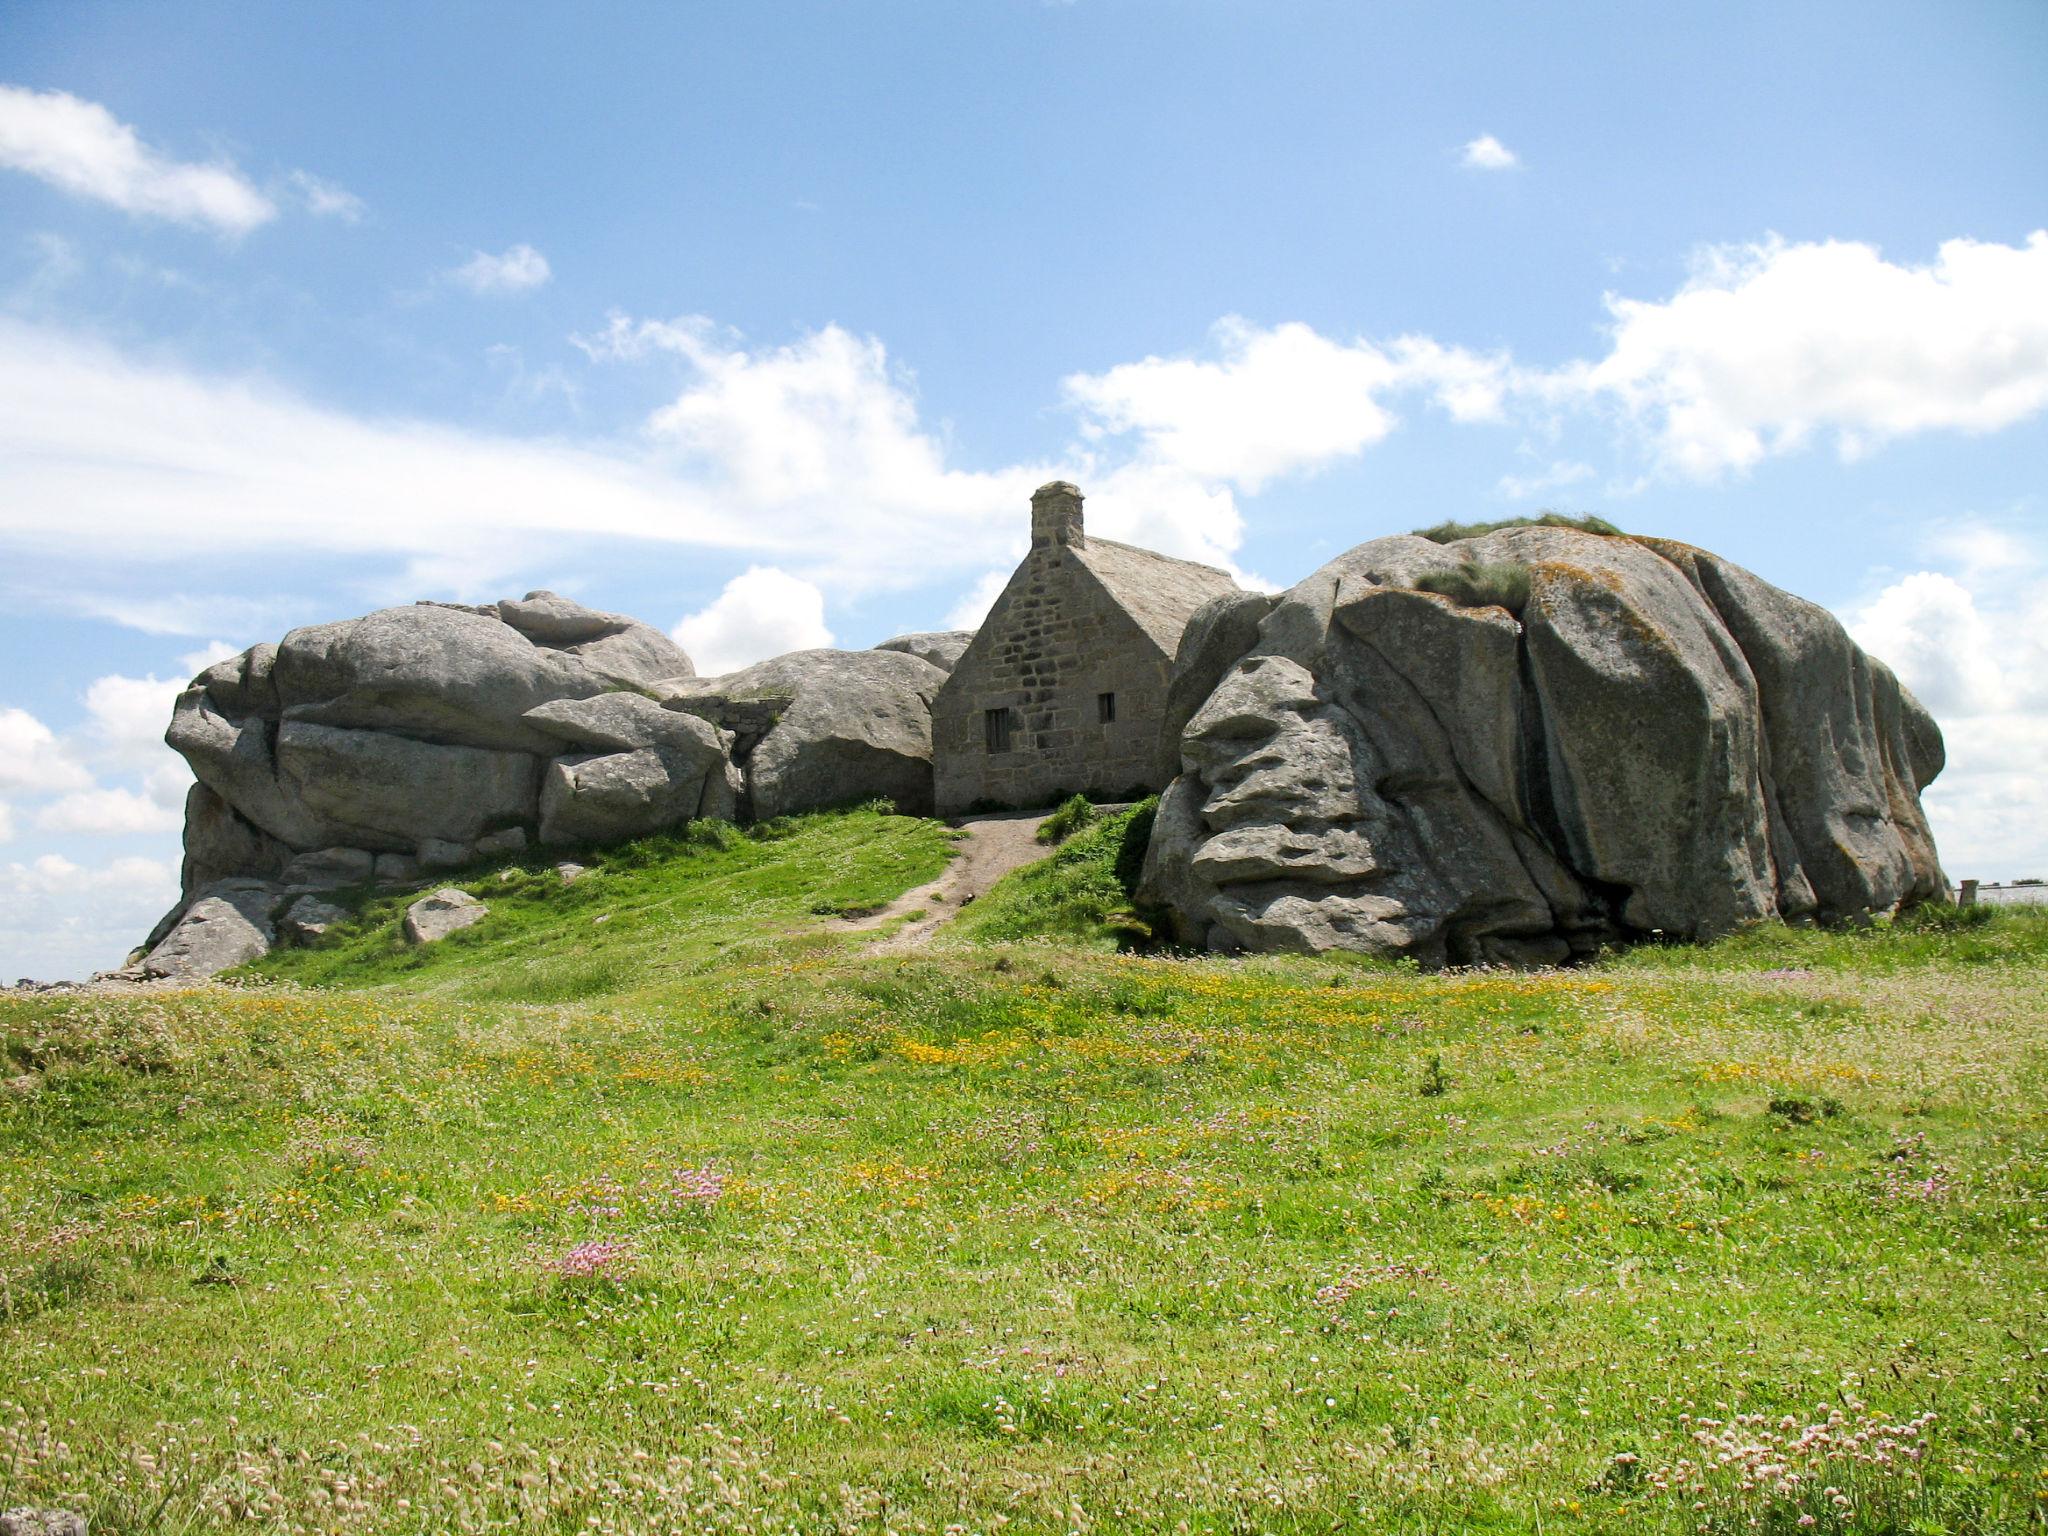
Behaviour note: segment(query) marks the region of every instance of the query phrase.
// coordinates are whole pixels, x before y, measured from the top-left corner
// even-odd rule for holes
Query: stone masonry
[[[1059,793],[1110,795],[1161,788],[1179,767],[1161,734],[1171,662],[1188,619],[1204,601],[1237,590],[1226,572],[1086,535],[1079,489],[1056,481],[1033,493],[1031,549],[933,703],[933,750],[937,808],[946,815],[978,805],[1033,806]]]

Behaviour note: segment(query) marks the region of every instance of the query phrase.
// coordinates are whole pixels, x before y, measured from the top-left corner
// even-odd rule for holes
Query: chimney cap
[[[1080,498],[1082,494],[1078,486],[1065,480],[1056,480],[1042,484],[1032,495],[1032,501],[1069,497]]]

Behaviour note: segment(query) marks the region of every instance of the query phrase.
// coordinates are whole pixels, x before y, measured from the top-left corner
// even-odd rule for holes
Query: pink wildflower
[[[629,1266],[635,1257],[627,1245],[609,1240],[591,1240],[579,1244],[547,1265],[559,1276],[574,1279],[601,1276]]]

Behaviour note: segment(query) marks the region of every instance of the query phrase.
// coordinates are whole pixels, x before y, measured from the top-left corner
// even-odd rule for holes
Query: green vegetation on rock
[[[1147,807],[1098,822],[973,906],[936,945],[876,955],[813,908],[871,904],[931,878],[951,847],[941,825],[868,813],[803,818],[760,840],[715,833],[637,844],[567,887],[542,867],[475,882],[492,916],[413,961],[388,944],[395,903],[375,901],[333,948],[267,962],[272,971],[386,984],[321,990],[264,978],[184,992],[0,998],[0,1507],[76,1503],[99,1536],[228,1528],[419,1535],[438,1531],[1525,1532],[2029,1531],[2044,1487],[2042,1348],[2048,913],[2015,909],[1830,932],[1763,927],[1702,949],[1644,948],[1575,972],[1431,974],[1316,958],[1168,958],[1103,952]]]
[[[1526,516],[1487,521],[1465,522],[1447,520],[1431,526],[1414,530],[1417,536],[1442,544],[1478,537],[1498,530],[1527,527],[1545,527],[1568,528],[1604,536],[1621,536],[1624,531],[1610,521],[1590,514],[1577,516],[1547,511],[1532,517]]]
[[[1530,574],[1527,566],[1517,562],[1480,562],[1467,560],[1451,571],[1427,573],[1417,578],[1415,584],[1418,589],[1447,596],[1462,607],[1498,606],[1519,617],[1526,606],[1530,590]]]

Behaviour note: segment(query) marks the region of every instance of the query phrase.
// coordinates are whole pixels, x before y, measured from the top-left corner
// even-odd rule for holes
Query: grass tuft
[[[1527,566],[1518,562],[1477,562],[1468,560],[1453,570],[1425,574],[1416,580],[1416,588],[1449,597],[1461,607],[1501,607],[1518,618],[1526,607],[1530,591],[1530,574]]]
[[[1576,516],[1547,511],[1536,516],[1469,522],[1449,520],[1424,528],[1414,530],[1415,535],[1440,544],[1447,544],[1505,529],[1528,527],[1548,527],[1567,528],[1604,536],[1622,536],[1623,530],[1606,519],[1591,515]]]

